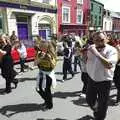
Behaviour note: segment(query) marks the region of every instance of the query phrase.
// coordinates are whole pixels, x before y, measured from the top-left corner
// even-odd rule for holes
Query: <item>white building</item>
[[[57,11],[56,6],[56,0],[4,0],[1,2],[0,0],[0,7],[2,7],[4,6],[6,13],[6,28],[7,28],[5,32],[9,35],[11,35],[12,31],[16,31],[16,34],[20,40],[31,40],[33,36],[39,35],[43,37],[45,39],[49,39],[49,36],[52,34],[56,34],[57,29],[56,26],[56,15]]]
[[[103,31],[108,31],[106,32],[112,31],[112,19],[110,13],[110,11],[109,10],[105,10],[104,12],[103,23]]]

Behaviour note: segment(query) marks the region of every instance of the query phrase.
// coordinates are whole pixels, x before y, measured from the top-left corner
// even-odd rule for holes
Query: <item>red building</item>
[[[58,10],[58,36],[64,33],[75,33],[80,35],[81,36],[85,34],[87,32],[88,28],[89,14],[89,5],[90,7],[89,2],[90,4],[89,0],[57,0]]]

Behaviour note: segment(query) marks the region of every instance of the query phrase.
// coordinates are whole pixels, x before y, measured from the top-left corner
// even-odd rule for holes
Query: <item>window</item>
[[[49,3],[51,1],[49,0],[43,0],[43,3]]]
[[[90,22],[92,23],[89,24],[93,25],[93,15],[91,13],[91,18]]]
[[[93,3],[91,3],[91,11],[93,11]]]
[[[101,7],[99,7],[99,12],[101,15]]]
[[[17,16],[17,22],[26,23],[27,23],[28,20],[27,16]]]
[[[0,29],[2,29],[2,17],[0,15]]]
[[[83,0],[77,0],[78,5],[79,4],[83,4]]]
[[[82,24],[83,22],[83,13],[82,9],[77,9],[77,23],[78,23]]]
[[[97,15],[95,15],[95,24],[97,27]]]
[[[99,16],[99,25],[101,25],[102,21],[101,16]]]
[[[62,22],[65,23],[70,23],[70,7],[63,7],[62,10]]]
[[[107,22],[105,22],[104,27],[105,32],[107,29]]]

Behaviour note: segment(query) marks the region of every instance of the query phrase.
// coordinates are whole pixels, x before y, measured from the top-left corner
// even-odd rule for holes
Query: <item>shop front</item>
[[[66,33],[70,34],[68,33],[73,33],[78,35],[81,36],[85,35],[87,30],[87,26],[85,25],[81,25],[73,24],[75,25],[69,24],[61,24],[60,26],[62,33],[62,34]]]

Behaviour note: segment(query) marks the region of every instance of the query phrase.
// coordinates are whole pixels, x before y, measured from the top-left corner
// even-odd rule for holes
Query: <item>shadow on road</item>
[[[34,111],[38,111],[43,110],[42,107],[42,105],[41,104],[29,103],[31,104],[27,103],[29,104],[24,104],[10,105],[4,106],[0,109],[0,113],[5,116],[8,117],[10,117],[18,113],[27,112]]]
[[[80,106],[87,107],[88,107],[88,104],[86,102],[86,98],[83,98],[81,97],[77,100],[72,100],[73,104]]]
[[[92,116],[88,115],[84,116],[81,118],[76,120],[94,120],[94,118]]]
[[[36,78],[31,78],[25,77],[27,78],[18,78],[19,82],[31,81],[29,80],[33,81],[31,80],[36,80]]]
[[[55,74],[59,75],[63,75],[63,72],[55,72]]]
[[[116,97],[116,94],[114,94],[110,96],[109,97],[108,105],[111,106],[115,106],[115,101],[114,97]]]
[[[56,119],[51,119],[54,120],[67,120],[67,119],[55,118]],[[39,118],[36,120],[51,120],[49,119]]]
[[[5,88],[1,88],[3,89],[0,89],[0,95],[4,95],[5,93]]]
[[[66,99],[68,97],[74,97],[79,96],[80,92],[81,91],[77,91],[73,92],[58,92],[54,93],[53,97],[54,95],[54,97]]]

